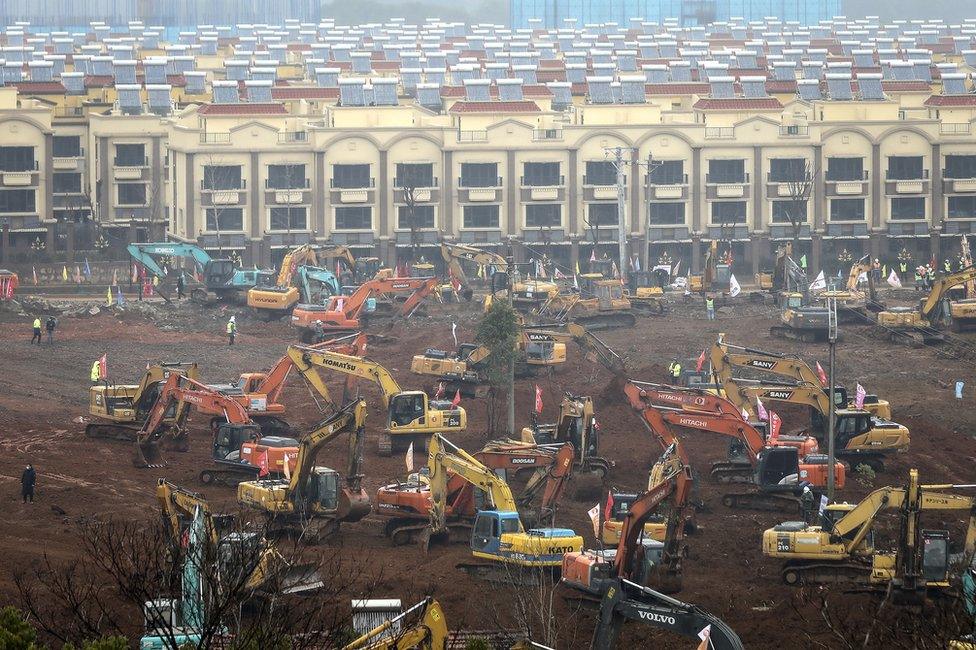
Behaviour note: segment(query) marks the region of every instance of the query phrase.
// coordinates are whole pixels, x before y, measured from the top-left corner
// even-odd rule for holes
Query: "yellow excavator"
[[[363,400],[357,399],[349,402],[324,420],[300,441],[295,471],[283,479],[267,479],[238,483],[238,500],[241,505],[265,513],[272,531],[317,541],[337,531],[341,522],[355,522],[368,515],[371,509],[369,496],[362,488],[362,450],[365,434],[366,406]],[[347,472],[342,486],[338,472],[327,467],[314,465],[319,452],[334,439],[346,433],[350,434]]]
[[[566,394],[560,404],[558,422],[542,424],[538,423],[522,429],[520,437],[522,442],[541,445],[571,443],[576,453],[575,464],[576,472],[594,474],[601,482],[607,478],[614,463],[599,455],[599,429],[596,420],[592,398],[588,396],[577,396]]]
[[[945,337],[938,330],[946,320],[946,309],[943,303],[947,302],[950,328],[956,332],[971,329],[976,325],[976,300],[968,299],[952,302],[948,302],[947,293],[952,288],[963,285],[976,279],[976,266],[970,266],[959,271],[936,278],[928,294],[920,303],[919,308],[891,308],[878,313],[877,323],[887,331],[892,339],[901,341],[916,346],[943,342]]]
[[[526,568],[559,567],[564,553],[582,550],[583,539],[571,529],[557,528],[545,528],[525,529],[519,515],[516,501],[507,483],[470,454],[452,444],[441,435],[433,435],[428,446],[428,476],[431,495],[429,538],[448,533],[447,517],[448,481],[454,474],[485,493],[486,504],[476,515],[470,543],[473,557],[488,562],[463,562],[456,566],[473,575],[491,580],[518,581],[517,571],[519,567]]]
[[[319,349],[293,345],[288,348],[288,353],[298,371],[319,394],[328,401],[332,402],[327,385],[317,369],[330,370],[374,382],[382,393],[387,416],[385,429],[378,435],[379,454],[389,456],[395,450],[406,450],[412,441],[420,451],[433,433],[465,431],[467,422],[466,410],[447,401],[430,399],[424,391],[404,391],[389,371],[378,363],[362,358]]]
[[[547,316],[558,322],[573,322],[584,326],[591,331],[634,326],[636,322],[636,315],[629,298],[625,295],[622,283],[616,279],[586,279],[584,275],[579,282],[579,291],[562,292],[549,297],[538,311],[540,315]]]
[[[848,462],[854,467],[859,464],[865,464],[876,472],[884,471],[884,458],[893,453],[907,452],[910,442],[910,431],[903,425],[875,417],[869,411],[852,408],[835,408],[835,441],[837,457]],[[827,420],[829,415],[830,399],[819,384],[815,386],[802,383],[780,383],[742,379],[726,378],[722,385],[728,399],[735,404],[751,404],[756,397],[768,402],[775,401],[812,407],[812,433],[818,440],[821,449],[826,449]]]
[[[157,483],[156,494],[164,524],[170,531],[172,543],[178,545],[184,544],[184,536],[198,511],[202,517],[205,535],[220,559],[219,566],[222,571],[220,585],[238,584],[247,591],[262,596],[270,596],[305,593],[321,589],[324,584],[317,572],[311,567],[289,563],[274,546],[256,532],[235,530],[226,524],[233,522],[233,518],[213,514],[204,495],[187,490],[160,477]]]
[[[506,290],[514,308],[520,311],[526,312],[535,310],[542,306],[547,299],[559,293],[559,287],[553,282],[520,278],[517,274],[510,280],[508,275],[509,263],[507,259],[499,254],[468,245],[443,242],[441,246],[441,255],[448,267],[449,274],[460,286],[458,293],[463,300],[470,300],[473,294],[473,290],[463,269],[461,262],[468,262],[493,271],[492,276],[488,278],[490,289],[489,295],[494,295]]]
[[[318,266],[318,248],[311,244],[304,244],[290,250],[283,258],[274,286],[256,286],[249,289],[247,293],[247,305],[263,314],[283,314],[299,303],[300,291],[293,281],[299,267],[307,265]]]
[[[812,386],[821,386],[820,376],[797,355],[777,353],[729,344],[724,337],[713,345],[709,356],[714,382],[717,386],[722,386],[728,378],[732,376],[733,368],[740,368],[775,375]],[[887,420],[891,418],[890,404],[874,395],[866,395],[863,408],[876,417]],[[835,405],[839,408],[853,408],[855,402],[844,387],[835,385]],[[744,409],[751,415],[755,415],[752,404],[747,402],[739,404],[736,399],[730,398],[740,409]]]
[[[344,646],[340,650],[405,650],[411,648],[429,648],[433,650],[446,649],[449,636],[449,632],[443,610],[437,601],[428,597],[397,616],[386,621]],[[417,622],[410,626],[400,629],[399,625],[406,619],[416,614]]]
[[[920,516],[925,511],[955,511],[968,514],[969,521],[965,541],[965,557],[971,558],[976,546],[976,501],[973,497],[944,492],[959,487],[949,484],[920,486],[918,470],[911,469],[906,486],[880,488],[872,492],[858,504],[833,504],[826,506],[817,525],[809,525],[804,522],[785,522],[763,532],[763,555],[785,560],[782,572],[782,581],[791,586],[814,583],[843,582],[885,586],[890,584],[903,595],[949,588],[949,531],[921,529]],[[899,511],[900,521],[896,552],[877,551],[874,544],[873,527],[880,513],[886,509]]]
[[[87,424],[85,432],[87,437],[114,439],[128,441],[134,440],[156,402],[163,385],[171,374],[176,373],[193,380],[198,378],[197,363],[161,363],[148,365],[140,382],[135,385],[117,385],[106,382],[92,385],[89,390],[89,415],[99,420]],[[190,405],[182,402],[166,415],[163,422],[168,425],[181,421],[183,413]]]
[[[869,313],[880,311],[882,307],[878,302],[870,256],[866,255],[853,264],[849,272],[846,284],[843,289],[827,290],[819,293],[818,298],[826,308],[828,299],[836,299],[838,323],[852,323],[861,324],[870,323],[873,318]],[[858,288],[862,276],[867,278],[868,293],[866,294]]]

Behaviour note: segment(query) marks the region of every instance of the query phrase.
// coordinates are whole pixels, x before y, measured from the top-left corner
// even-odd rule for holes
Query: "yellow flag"
[[[67,270],[65,266],[67,265],[63,266],[62,274],[62,278],[64,282],[68,282],[68,274]]]
[[[109,287],[107,291],[107,306],[112,306],[113,302],[113,297],[111,287]]]
[[[580,269],[579,264],[577,259],[575,266],[575,273],[578,275],[580,273]]]

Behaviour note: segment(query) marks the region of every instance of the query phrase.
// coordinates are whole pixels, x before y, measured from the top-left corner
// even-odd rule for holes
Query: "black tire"
[[[200,472],[199,479],[202,484],[206,485],[210,485],[214,483],[216,478],[213,472],[209,470],[204,470]]]
[[[411,544],[413,540],[413,536],[411,530],[400,529],[398,530],[394,530],[390,538],[394,546],[405,546]]]
[[[733,508],[736,502],[736,500],[733,495],[724,495],[722,498],[722,502],[725,507]]]
[[[782,573],[782,578],[785,585],[792,587],[797,587],[802,585],[803,581],[799,571],[794,568],[785,568]]]

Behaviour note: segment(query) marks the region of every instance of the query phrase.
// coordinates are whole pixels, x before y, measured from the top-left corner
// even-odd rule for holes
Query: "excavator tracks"
[[[117,424],[96,422],[87,424],[85,430],[85,434],[87,438],[114,440],[128,442],[135,442],[139,429],[131,426]]]
[[[609,313],[589,315],[573,317],[572,321],[583,326],[590,331],[601,331],[611,329],[635,327],[637,319],[635,314],[631,312],[619,312],[617,313]]]
[[[787,339],[810,343],[826,341],[828,334],[826,329],[822,330],[799,330],[781,325],[770,327],[770,335],[774,337]]]
[[[727,507],[735,509],[743,509],[780,512],[790,514],[799,514],[801,510],[801,504],[799,498],[786,494],[769,493],[758,490],[753,492],[733,493],[728,493],[722,496],[722,503]]]
[[[523,586],[535,586],[541,584],[544,578],[543,572],[553,573],[553,568],[547,567],[525,567],[517,565],[509,565],[502,563],[460,562],[454,566],[471,576],[495,584]]]
[[[417,543],[422,539],[429,526],[429,521],[403,518],[397,518],[387,522],[384,528],[384,535],[390,539],[394,546],[404,546]],[[438,540],[448,544],[459,543],[464,543],[469,539],[472,529],[472,523],[455,522],[447,524],[447,534],[432,536],[431,540]]]
[[[746,462],[740,462],[724,461],[713,463],[711,467],[710,477],[713,481],[721,483],[752,483],[754,479],[755,470],[751,464]]]
[[[785,585],[797,587],[807,584],[846,583],[861,586],[868,585],[871,574],[870,565],[853,562],[827,562],[805,561],[800,560],[788,562],[781,571],[781,577]]]

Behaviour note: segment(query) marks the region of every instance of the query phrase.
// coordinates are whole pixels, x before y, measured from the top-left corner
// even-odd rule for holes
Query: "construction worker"
[[[881,267],[879,259],[875,258],[872,264],[871,270],[874,283],[876,284],[880,283],[881,277]]]
[[[53,344],[53,337],[57,324],[56,318],[53,315],[48,317],[45,324],[45,328],[47,333],[47,340],[49,344]]]
[[[322,322],[321,320],[316,320],[313,324],[313,328],[314,342],[319,344],[325,340],[325,334]]]
[[[803,489],[801,496],[801,502],[802,516],[804,521],[809,524],[811,520],[814,509],[814,495],[808,484]]]
[[[800,264],[799,262],[800,267],[804,274],[806,274],[807,270],[808,263],[807,262],[807,258],[806,254],[802,254],[800,258]]]
[[[28,464],[22,474],[21,481],[21,489],[23,501],[26,504],[29,499],[32,504],[33,503],[34,497],[34,492],[36,481],[36,473],[31,464]]]
[[[902,261],[899,266],[900,274],[900,279],[903,283],[907,281],[907,273],[908,267],[907,262]]]
[[[714,297],[710,294],[706,296],[705,300],[706,308],[707,320],[715,320]]]
[[[946,258],[944,262],[944,270],[945,274],[949,274],[953,272],[952,271],[951,262],[949,258]]]
[[[32,345],[36,339],[38,345],[40,345],[42,341],[41,336],[41,321],[39,317],[36,317],[33,322],[33,334],[30,343]]]
[[[231,316],[226,326],[226,332],[228,336],[229,344],[231,346],[235,345],[234,344],[236,333],[236,316]]]
[[[100,369],[100,363],[97,359],[92,365],[90,372],[90,380],[93,385],[98,383],[101,374]]]
[[[672,382],[675,385],[679,384],[680,377],[682,369],[681,365],[676,356],[670,364],[668,368]]]
[[[176,285],[177,291],[177,295],[178,299],[183,299],[184,297],[185,282],[183,273],[184,272],[180,271],[178,277]]]

